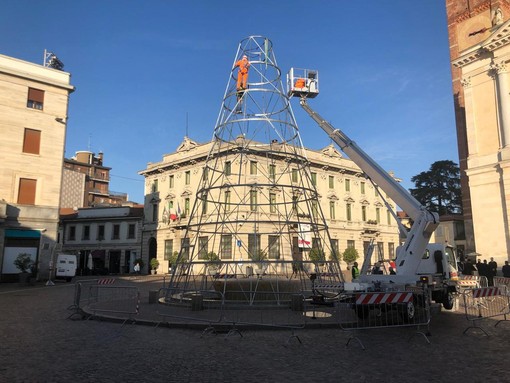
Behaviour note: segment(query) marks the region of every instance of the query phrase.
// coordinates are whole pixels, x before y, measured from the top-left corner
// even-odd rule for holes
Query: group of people
[[[492,256],[488,263],[486,259],[484,260],[479,259],[475,264],[469,259],[466,261],[460,263],[460,271],[465,275],[474,275],[478,272],[478,276],[482,276],[487,278],[488,283],[489,287],[494,285],[493,277],[497,276],[497,270],[498,266],[496,262]]]

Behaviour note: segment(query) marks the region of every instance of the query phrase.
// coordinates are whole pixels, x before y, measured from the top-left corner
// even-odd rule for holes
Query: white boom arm
[[[437,213],[430,212],[423,206],[403,187],[389,174],[383,169],[353,141],[344,133],[323,119],[319,114],[312,110],[303,96],[300,100],[301,106],[311,117],[355,164],[373,181],[399,206],[406,212],[413,221],[413,224],[405,242],[397,256],[397,275],[406,275],[415,277],[421,258],[425,251],[431,235],[440,222]]]

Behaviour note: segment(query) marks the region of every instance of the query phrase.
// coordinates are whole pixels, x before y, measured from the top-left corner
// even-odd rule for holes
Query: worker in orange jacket
[[[246,55],[243,55],[242,59],[238,61],[235,63],[235,67],[239,67],[237,81],[237,90],[243,90],[247,88],[248,70],[250,66],[250,63]]]

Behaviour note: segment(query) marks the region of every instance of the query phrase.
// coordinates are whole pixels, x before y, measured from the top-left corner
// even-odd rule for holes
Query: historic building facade
[[[126,193],[113,192],[109,190],[110,174],[111,168],[104,166],[103,161],[104,156],[101,151],[97,155],[89,151],[79,151],[71,158],[64,158],[64,164],[63,183],[61,198],[61,208],[68,208],[90,207],[105,206],[120,206],[127,202],[128,196]]]
[[[0,151],[2,155],[2,163],[0,169],[0,281],[15,280],[19,272],[14,265],[14,259],[21,253],[28,253],[37,266],[39,278],[48,278],[52,257],[56,250],[59,213],[59,207],[69,94],[75,90],[70,83],[70,74],[63,71],[0,55],[0,127],[2,135],[0,142]]]
[[[99,274],[120,274],[132,272],[135,260],[141,257],[141,236],[143,212],[143,206],[106,207],[71,209],[62,212],[60,232],[63,253],[78,254],[78,275]]]
[[[510,211],[508,207],[510,199],[510,77],[508,73],[510,62],[510,0],[490,1],[447,1],[448,24],[452,65],[452,72],[460,162],[463,179],[462,188],[466,221],[467,251],[475,251],[485,257],[494,257],[500,265],[510,257]]]
[[[319,151],[304,149],[310,165],[311,177],[319,195],[319,206],[325,217],[333,244],[340,254],[348,247],[356,248],[361,257],[372,239],[376,245],[376,258],[381,259],[393,259],[399,242],[397,225],[383,198],[355,164],[330,145]],[[182,236],[195,202],[197,189],[203,174],[203,168],[212,143],[199,144],[186,137],[175,152],[164,155],[161,162],[149,163],[146,169],[139,173],[145,177],[145,203],[144,226],[142,236],[142,252],[145,262],[156,256],[160,262],[160,271],[167,272],[172,254],[180,250],[184,240]],[[277,161],[270,163],[262,150],[258,155],[243,165],[246,174],[253,174],[253,164],[259,169],[277,169],[280,165],[278,161],[285,161],[284,155]],[[226,194],[223,198],[228,198],[228,204],[238,204],[240,196]],[[228,245],[222,244],[223,248],[231,249],[229,255],[235,251],[236,243]],[[230,164],[222,164],[222,171],[228,171]],[[267,238],[262,238],[262,246],[271,241]],[[396,207],[392,201],[388,201],[393,212]],[[279,254],[284,259],[289,259],[289,254]],[[239,238],[238,241],[248,241],[248,238]],[[268,198],[278,198],[278,194],[274,192],[274,197]],[[297,173],[291,177],[301,176]],[[257,175],[253,175],[255,183]],[[263,228],[255,228],[263,232]]]

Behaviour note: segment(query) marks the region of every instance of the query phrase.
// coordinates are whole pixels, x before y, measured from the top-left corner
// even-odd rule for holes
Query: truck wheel
[[[405,322],[410,322],[414,319],[416,312],[415,306],[413,301],[411,301],[404,304],[399,307],[399,311],[402,318]]]
[[[442,302],[443,306],[446,310],[450,310],[453,308],[455,299],[453,294],[451,291],[447,291],[443,293],[443,297]]]
[[[356,305],[355,307],[355,311],[359,319],[364,319],[368,318],[369,314],[369,309],[367,306],[361,305]]]

